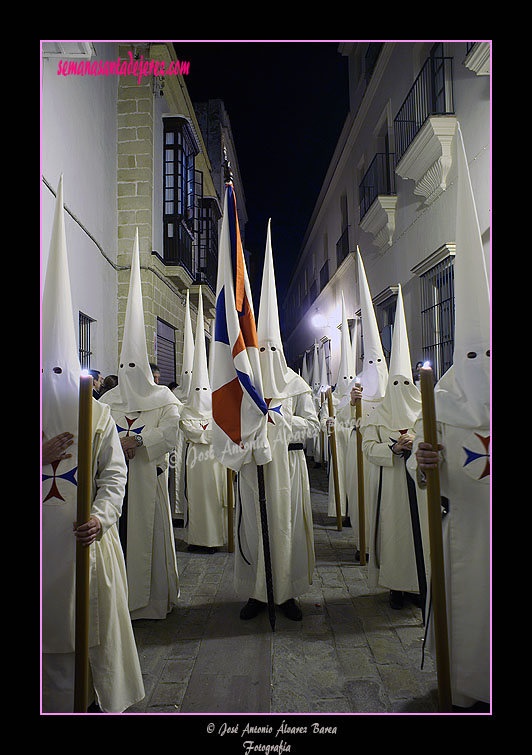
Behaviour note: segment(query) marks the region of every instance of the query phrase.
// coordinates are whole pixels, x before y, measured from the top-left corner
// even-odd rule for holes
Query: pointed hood
[[[192,374],[194,355],[194,340],[190,312],[189,291],[187,288],[184,320],[183,341],[183,358],[180,383],[173,391],[180,401],[186,402],[189,394],[192,378]]]
[[[320,376],[318,344],[315,342],[314,346],[312,366],[312,380],[311,387],[314,398],[320,399]]]
[[[320,379],[320,393],[326,393],[329,387],[327,371],[325,357],[325,351],[323,346],[322,346],[319,359]]]
[[[118,375],[118,385],[99,400],[110,405],[113,409],[126,412],[143,411],[154,409],[173,403],[177,404],[181,403],[168,387],[155,384],[149,363],[147,350],[141,285],[138,228],[136,231],[132,259],[130,281]]]
[[[477,429],[490,427],[490,292],[480,229],[461,130],[458,124],[457,131],[457,185],[456,246],[454,265],[455,324],[453,365],[440,379],[435,389],[436,416],[439,421],[458,427]]]
[[[354,364],[352,347],[350,338],[343,291],[341,295],[342,309],[341,349],[340,359],[334,395],[338,398],[349,396],[353,379],[355,378]]]
[[[363,394],[365,402],[377,402],[383,398],[386,388],[388,377],[388,372],[377,324],[372,300],[361,256],[357,246],[359,292],[361,308],[362,328],[364,349],[363,368],[357,380],[363,386]]]
[[[389,377],[385,394],[383,400],[371,414],[367,424],[381,425],[396,431],[413,429],[415,422],[421,411],[421,393],[413,381],[409,347],[401,288],[399,284],[396,307],[390,361]]]
[[[308,364],[307,356],[307,352],[306,351],[303,355],[302,364],[301,375],[302,377],[309,386],[310,384],[310,380]]]
[[[54,218],[42,302],[42,426],[47,440],[67,430],[77,437],[78,431],[79,380],[81,373],[76,338],[72,304],[63,205],[63,176],[61,175],[57,189]]]
[[[271,241],[271,218],[268,223],[260,302],[257,329],[257,334],[264,398],[284,398],[301,394],[308,391],[309,387],[301,377],[287,365],[284,353],[279,324],[278,307]]]
[[[195,347],[193,356],[192,377],[189,395],[181,414],[181,419],[210,419],[212,415],[212,393],[209,378],[209,372],[206,353],[202,296],[200,285],[196,329]]]
[[[352,349],[352,364],[354,372],[354,379],[356,382],[357,358],[357,338],[358,318],[355,317],[353,327],[353,331],[351,343]]]

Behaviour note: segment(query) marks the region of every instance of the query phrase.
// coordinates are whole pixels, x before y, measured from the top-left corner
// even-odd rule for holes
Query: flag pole
[[[75,639],[74,707],[74,712],[86,713],[88,705],[88,679],[89,671],[88,650],[89,628],[89,577],[90,549],[76,541]],[[92,398],[93,379],[90,374],[80,376],[78,434],[78,472],[77,495],[77,527],[89,521],[92,492]]]
[[[445,582],[439,470],[437,466],[431,470],[426,470],[428,515],[430,549],[432,602],[434,614],[434,628],[438,685],[439,703],[440,712],[452,712],[452,705],[447,617]],[[434,385],[433,372],[429,365],[424,365],[420,371],[424,441],[430,444],[434,451],[438,448],[434,394]]]
[[[268,609],[270,624],[273,632],[275,629],[275,609],[273,589],[273,581],[268,527],[266,505],[266,501],[263,465],[257,465],[257,473],[259,500],[259,507],[261,523],[263,549],[265,569]],[[224,176],[226,184],[233,184],[233,177],[226,149],[224,146]]]
[[[362,437],[360,428],[362,408],[361,403],[361,399],[357,399],[355,403],[355,408],[356,426],[355,430],[356,434],[357,460],[357,483],[359,523],[359,548],[360,558],[359,562],[361,566],[366,565],[365,521],[365,502],[364,479],[364,470],[362,446]],[[362,384],[356,383],[356,387],[360,389]]]
[[[227,495],[228,517],[228,552],[234,552],[234,530],[233,517],[234,495],[233,481],[234,479],[233,470],[227,467]]]
[[[331,454],[335,495],[337,526],[338,531],[342,531],[342,520],[340,496],[339,477],[338,469],[337,450],[335,431],[333,427],[330,437]],[[332,388],[328,387],[327,397],[329,417],[333,418]]]
[[[264,476],[264,470],[262,465],[258,465],[257,468],[259,499],[259,507],[261,520],[262,538],[265,568],[267,595],[268,612],[271,629],[275,632],[275,609],[273,589],[273,582],[271,560],[266,504]]]

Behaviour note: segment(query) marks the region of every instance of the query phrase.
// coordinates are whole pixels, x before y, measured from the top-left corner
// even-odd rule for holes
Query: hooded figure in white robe
[[[312,365],[310,373],[311,380],[310,385],[314,404],[318,418],[321,406],[321,388],[320,369],[319,346],[315,341],[312,357]],[[316,432],[309,440],[309,444],[310,454],[314,460],[315,464],[322,464],[322,441],[321,432]]]
[[[448,629],[450,652],[452,701],[454,705],[466,708],[478,701],[488,703],[490,699],[490,404],[490,294],[481,235],[461,129],[457,127],[457,197],[456,248],[454,264],[455,324],[453,364],[435,385],[435,407],[439,444],[443,445],[439,475],[441,495],[444,499],[443,536]],[[418,432],[409,464],[414,474],[416,467],[415,451],[423,436],[422,419],[418,423]],[[429,614],[428,639],[433,648],[432,614]]]
[[[357,247],[357,263],[364,351],[362,372],[353,379],[351,387],[358,383],[362,386],[361,413],[360,430],[363,437],[365,423],[372,412],[383,399],[388,381],[388,371],[380,337],[370,291],[360,253]],[[351,422],[353,429],[350,436],[346,454],[346,482],[348,505],[355,544],[360,545],[358,490],[357,435],[355,427],[356,423],[356,406],[350,402],[341,407],[338,412],[338,421],[344,424]],[[367,463],[364,458],[363,468],[364,478],[364,506],[366,551],[368,551],[368,529],[372,514],[372,508],[378,494],[378,476],[373,465]]]
[[[346,481],[347,470],[346,459],[349,440],[353,427],[350,411],[344,412],[345,416],[338,417],[339,410],[349,406],[350,393],[352,382],[355,376],[354,363],[354,354],[349,333],[343,291],[341,296],[342,306],[341,353],[335,389],[332,394],[333,408],[336,415],[334,426],[337,456],[339,488],[339,497],[342,517],[348,514],[348,507]],[[336,500],[333,470],[329,468],[329,485],[328,516],[336,517]],[[329,416],[327,403],[326,407],[325,416]]]
[[[186,442],[182,431],[179,426],[177,434],[175,452],[171,454],[171,462],[169,470],[171,504],[173,515],[177,518],[183,518],[186,506],[185,497],[185,464]],[[183,342],[183,358],[180,383],[173,391],[174,395],[184,404],[188,400],[193,372],[194,348],[194,340],[190,312],[189,290],[187,288],[184,319]]]
[[[226,506],[227,502],[227,477],[226,468],[215,458],[211,442],[212,428],[212,393],[209,380],[205,343],[202,296],[200,285],[194,358],[189,396],[181,411],[180,426],[187,444],[185,465],[186,473],[185,496],[186,503],[184,536],[191,550],[194,545],[206,548],[218,548],[227,542]]]
[[[42,606],[43,712],[48,713],[72,713],[74,698],[75,598],[75,565],[76,541],[72,527],[77,515],[78,420],[80,365],[77,350],[70,289],[63,207],[63,184],[61,175],[57,192],[53,230],[43,295],[43,345],[42,410],[43,445],[65,431],[73,436],[68,452],[47,463],[43,447],[42,488]],[[90,515],[98,520],[101,528],[94,542],[89,545],[89,703],[94,700],[105,713],[120,713],[145,696],[138,655],[127,604],[127,583],[125,565],[117,528],[126,481],[126,467],[114,423],[107,407],[92,398],[92,499]]]
[[[320,377],[319,398],[319,407],[317,412],[320,423],[320,431],[318,439],[319,445],[319,458],[322,465],[327,466],[329,459],[329,448],[326,423],[326,419],[328,415],[327,394],[329,386],[325,356],[325,350],[323,344],[319,354],[319,373]]]
[[[428,521],[425,495],[418,503],[415,490],[405,464],[411,452],[411,444],[414,438],[414,425],[421,411],[421,393],[413,381],[401,286],[398,290],[390,362],[390,374],[384,398],[368,417],[365,424],[362,448],[367,462],[375,466],[379,478],[378,492],[369,526],[369,557],[368,585],[385,587],[394,592],[421,594],[423,600],[426,594],[426,575],[428,560]],[[392,606],[397,608],[402,606],[402,595],[392,595]]]
[[[311,374],[309,371],[307,356],[306,351],[303,355],[301,374],[301,376],[306,383],[310,386],[311,378]],[[303,442],[304,451],[307,453],[311,442],[313,448],[313,439],[306,438]]]
[[[137,231],[134,244],[130,282],[118,376],[118,385],[103,395],[101,401],[110,405],[128,464],[128,483],[121,523],[122,541],[125,552],[129,590],[129,607],[132,618],[164,619],[177,603],[179,592],[178,575],[168,487],[167,471],[170,453],[175,447],[181,403],[167,386],[155,384],[148,360],[143,312],[138,235]]]
[[[274,602],[279,605],[285,604],[285,612],[290,618],[301,619],[301,614],[293,599],[307,591],[311,584],[315,562],[309,478],[302,443],[306,436],[318,430],[318,421],[310,388],[305,381],[287,366],[281,340],[269,223],[268,228],[257,331],[264,397],[268,406],[267,432],[273,460],[263,466],[273,583]],[[267,603],[267,594],[258,497],[257,467],[253,463],[243,465],[239,475],[239,488],[235,540],[235,586],[238,592],[262,603]]]

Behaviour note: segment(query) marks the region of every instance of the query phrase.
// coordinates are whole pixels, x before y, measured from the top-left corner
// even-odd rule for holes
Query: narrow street
[[[327,477],[324,469],[309,468],[313,506],[316,567],[312,590],[299,600],[304,620],[293,623],[277,609],[275,633],[271,631],[266,611],[251,621],[241,621],[238,614],[244,602],[236,596],[233,587],[233,555],[224,550],[213,554],[188,553],[179,529],[175,529],[181,591],[179,604],[165,621],[135,621],[134,626],[147,696],[126,713],[222,713],[278,714],[435,713],[438,709],[437,683],[434,661],[427,653],[421,670],[423,628],[420,610],[406,600],[403,610],[390,609],[387,590],[369,590],[367,583],[367,566],[361,567],[356,560],[351,528],[337,530],[335,521],[327,516]]]

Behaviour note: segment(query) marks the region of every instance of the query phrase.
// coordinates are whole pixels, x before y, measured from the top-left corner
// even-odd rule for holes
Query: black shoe
[[[294,599],[290,599],[280,605],[280,607],[286,617],[294,621],[302,621],[302,613],[300,609],[296,604]]]
[[[216,547],[212,547],[190,544],[187,549],[190,552],[207,553],[211,554],[217,552],[218,548]]]
[[[353,526],[351,524],[350,518],[351,517],[347,516],[342,520],[342,526],[345,527],[349,527]]]
[[[252,598],[250,598],[245,606],[241,609],[240,614],[240,618],[243,620],[248,620],[253,618],[257,616],[259,612],[263,610],[266,606],[266,604],[262,602]]]
[[[394,609],[399,609],[403,608],[404,602],[404,597],[402,591],[390,590],[389,600],[390,606]]]
[[[406,592],[405,596],[412,604],[421,609],[424,608],[424,600],[421,594],[415,593],[410,593]]]

